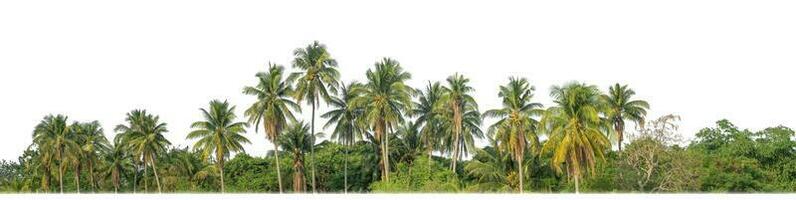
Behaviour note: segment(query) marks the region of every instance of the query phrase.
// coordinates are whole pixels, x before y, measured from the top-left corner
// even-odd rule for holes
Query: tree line
[[[412,77],[395,59],[383,58],[365,72],[365,82],[342,82],[336,61],[322,44],[316,41],[307,46],[293,50],[292,73],[288,73],[282,65],[269,63],[267,71],[256,73],[253,85],[243,87],[242,93],[256,98],[238,118],[235,106],[224,100],[214,100],[199,110],[204,120],[194,122],[186,139],[196,141],[192,147],[175,147],[163,136],[170,132],[159,116],[142,109],[133,110],[126,114],[125,123],[114,126],[115,138],[107,138],[99,122],[70,122],[66,115],[47,115],[33,128],[32,143],[18,160],[0,162],[0,188],[6,192],[123,192],[128,193],[167,192],[405,192],[667,192],[793,192],[796,188],[796,143],[793,130],[780,126],[756,132],[738,128],[726,120],[719,121],[715,128],[700,129],[694,140],[684,141],[678,132],[679,115],[667,115],[651,119],[647,117],[648,102],[635,98],[635,92],[626,85],[613,84],[604,92],[594,85],[576,82],[553,86],[550,93],[554,103],[546,107],[534,99],[535,88],[526,78],[510,77],[499,89],[500,107],[482,111],[476,102],[469,78],[457,73],[440,82],[429,82],[420,89],[405,84]],[[244,136],[248,127],[252,128],[275,146],[263,157],[253,157],[245,153],[243,146],[256,136]],[[328,133],[315,130],[316,110],[323,103],[329,106],[327,111],[317,111]],[[308,106],[311,113],[309,123],[297,118]],[[477,147],[477,142],[487,142],[486,147]],[[483,124],[488,119],[495,123]]]

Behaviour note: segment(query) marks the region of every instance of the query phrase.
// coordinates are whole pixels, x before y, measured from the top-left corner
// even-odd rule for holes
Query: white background
[[[506,83],[508,75],[526,77],[536,88],[536,101],[550,106],[549,87],[574,80],[585,81],[604,89],[616,82],[630,85],[644,99],[651,103],[650,118],[671,113],[683,116],[681,133],[687,137],[725,117],[740,127],[754,130],[777,125],[796,126],[792,69],[796,64],[796,8],[793,1],[678,0],[658,1],[399,1],[285,2],[235,1],[98,1],[0,1],[0,154],[0,159],[16,159],[31,142],[32,128],[47,114],[65,113],[72,120],[99,120],[111,139],[113,126],[123,122],[125,112],[141,107],[161,116],[171,130],[166,136],[174,145],[185,146],[193,142],[185,140],[191,122],[202,119],[198,109],[213,99],[228,99],[237,106],[239,115],[254,99],[241,94],[242,86],[255,84],[254,73],[264,70],[269,61],[289,66],[292,50],[318,40],[327,45],[333,57],[338,60],[343,79],[364,81],[364,72],[385,55],[396,59],[414,76],[409,85],[422,88],[428,80],[439,81],[458,71],[470,78],[482,110],[498,107],[497,86]],[[245,147],[248,153],[260,155],[271,148],[262,135],[251,130],[247,135],[254,143]],[[326,120],[317,120],[319,127]]]

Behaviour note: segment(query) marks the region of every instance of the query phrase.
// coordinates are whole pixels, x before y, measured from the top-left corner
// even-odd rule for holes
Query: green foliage
[[[447,169],[437,162],[430,161],[425,157],[420,157],[410,164],[404,163],[399,163],[396,170],[393,174],[393,178],[389,182],[379,181],[370,185],[374,192],[456,192],[460,190],[460,182],[453,172]]]

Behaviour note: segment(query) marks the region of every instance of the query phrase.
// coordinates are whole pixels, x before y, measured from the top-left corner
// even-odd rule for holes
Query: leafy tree
[[[561,164],[566,163],[567,175],[575,181],[575,192],[579,193],[579,181],[585,170],[594,176],[595,170],[595,164],[598,158],[603,159],[605,151],[610,148],[610,143],[601,130],[604,124],[600,116],[601,104],[599,99],[600,93],[596,86],[579,83],[570,83],[563,86],[555,86],[550,90],[555,106],[548,108],[542,120],[543,126],[547,130],[549,139],[543,144],[542,151],[554,153],[551,161],[556,172],[562,173]]]
[[[279,137],[279,142],[282,148],[291,153],[293,158],[293,189],[295,193],[306,192],[306,184],[304,170],[305,163],[304,160],[304,155],[310,151],[313,145],[315,135],[309,132],[309,127],[303,122],[297,122],[288,127],[285,131],[283,135]]]
[[[106,165],[101,171],[105,179],[110,178],[114,188],[114,193],[118,193],[121,186],[122,176],[128,172],[133,171],[134,168],[131,155],[128,153],[123,145],[118,143],[116,143],[109,147],[109,151],[103,154],[103,160]]]
[[[258,83],[255,87],[246,87],[242,90],[244,94],[256,96],[257,100],[244,112],[248,118],[248,122],[255,127],[256,132],[258,129],[258,125],[262,122],[263,127],[266,134],[266,139],[270,140],[274,146],[274,155],[276,163],[277,175],[280,193],[283,192],[281,172],[279,163],[278,142],[279,135],[285,125],[287,127],[288,120],[295,121],[295,118],[291,110],[300,111],[299,105],[292,101],[289,96],[293,93],[292,87],[283,78],[284,67],[277,65],[271,63],[268,72],[261,72],[257,73]]]
[[[473,111],[477,112],[478,106],[474,98],[469,94],[475,91],[471,86],[468,85],[469,81],[470,80],[459,74],[454,74],[446,79],[448,86],[443,88],[444,92],[440,99],[443,104],[442,106],[450,110],[449,125],[449,130],[452,135],[452,140],[448,148],[451,148],[452,158],[453,161],[450,168],[455,172],[457,162],[461,157],[463,145],[462,140],[464,132],[464,116],[466,112]]]
[[[426,150],[425,150],[429,160],[431,160],[434,150],[438,148],[442,136],[439,134],[443,132],[440,120],[442,113],[439,107],[440,102],[443,92],[443,88],[438,81],[433,83],[433,84],[429,82],[424,90],[419,93],[418,103],[416,102],[412,113],[414,117],[416,117],[415,125],[420,127],[421,139]]]
[[[108,150],[110,144],[104,134],[101,126],[98,121],[93,121],[88,123],[77,123],[73,125],[74,129],[81,140],[80,145],[81,145],[82,153],[86,166],[87,164],[90,184],[92,188],[92,192],[96,192],[97,185],[95,178],[95,169],[99,160],[98,160],[100,153]]]
[[[460,190],[460,181],[453,172],[445,168],[440,164],[430,160],[425,157],[419,157],[411,164],[403,163],[399,163],[394,178],[389,181],[382,181],[374,182],[371,186],[374,192],[456,192]],[[427,162],[433,162],[430,164]],[[430,169],[428,166],[432,166]]]
[[[362,138],[363,129],[360,122],[363,111],[362,109],[353,105],[352,101],[360,95],[352,88],[361,87],[359,83],[354,82],[347,84],[341,84],[339,97],[331,97],[330,104],[333,109],[320,116],[329,119],[323,128],[334,126],[331,137],[332,139],[336,140],[345,147],[345,152],[348,156],[350,146]],[[348,158],[346,158],[344,162],[344,193],[347,193],[348,189]]]
[[[539,144],[537,133],[537,129],[539,122],[532,117],[541,115],[543,111],[540,103],[531,103],[534,87],[530,86],[526,79],[522,78],[520,79],[511,77],[507,85],[501,86],[498,96],[502,98],[503,108],[485,111],[483,117],[499,118],[497,122],[490,126],[488,131],[497,142],[496,147],[502,151],[509,152],[518,166],[517,170],[519,177],[519,184],[517,189],[522,193],[524,177],[523,173],[524,169],[522,165],[527,149],[535,150]]]
[[[361,87],[357,87],[353,90],[362,94],[351,102],[356,106],[364,109],[363,117],[364,122],[374,131],[374,139],[381,145],[382,157],[381,161],[382,167],[382,179],[389,182],[389,139],[388,130],[392,130],[399,123],[403,121],[404,113],[412,110],[411,97],[414,93],[413,89],[403,83],[412,77],[408,72],[404,72],[403,69],[397,61],[385,57],[382,61],[375,63],[375,68],[367,70],[366,75],[368,82]]]
[[[336,94],[336,85],[339,78],[339,73],[337,70],[337,63],[327,51],[326,46],[315,40],[313,43],[304,48],[299,48],[294,50],[294,54],[293,67],[302,70],[299,72],[292,73],[288,79],[290,82],[297,81],[294,96],[297,102],[306,101],[311,107],[312,116],[310,124],[311,128],[311,133],[315,133],[315,110],[321,100],[328,102],[331,100],[331,94]],[[313,192],[316,192],[316,187],[315,162],[312,162],[312,186]],[[311,154],[314,154],[314,148],[311,148]]]
[[[237,152],[244,151],[242,144],[251,143],[248,139],[240,134],[245,132],[245,128],[248,127],[248,123],[235,121],[237,117],[234,112],[235,106],[230,106],[227,101],[222,102],[218,100],[214,100],[210,102],[209,111],[203,108],[201,110],[203,115],[204,121],[200,121],[194,122],[190,127],[197,129],[188,134],[187,139],[199,139],[194,145],[194,149],[202,151],[205,156],[215,155],[216,165],[220,172],[221,192],[225,192],[224,177],[224,162],[231,152]]]
[[[58,176],[60,192],[63,193],[63,175],[67,165],[68,161],[76,156],[75,154],[80,152],[80,148],[76,141],[76,137],[70,126],[67,123],[68,117],[61,115],[48,115],[35,127],[33,135],[33,142],[40,150],[42,154],[42,164],[47,166],[43,167],[49,169],[49,165],[54,164],[51,159],[56,159],[53,161],[57,162]],[[48,191],[48,177],[42,183],[44,191]],[[45,170],[44,174],[49,174],[49,170]]]
[[[158,155],[164,153],[167,147],[172,144],[162,134],[168,132],[166,125],[168,124],[159,121],[159,117],[148,113],[144,110],[133,110],[127,114],[126,121],[128,125],[122,124],[118,125],[115,130],[123,135],[123,144],[127,145],[133,153],[134,157],[141,159],[145,167],[150,164],[154,174],[159,193],[162,192],[162,189],[158,173],[157,160]]]
[[[646,110],[649,109],[649,105],[646,101],[640,100],[633,100],[631,99],[636,93],[626,85],[619,85],[618,83],[613,86],[609,87],[609,93],[602,95],[603,100],[605,101],[608,108],[606,113],[607,117],[611,122],[613,124],[615,133],[617,134],[619,151],[622,151],[622,143],[624,138],[625,120],[629,120],[638,124],[644,124],[644,119],[646,114]]]

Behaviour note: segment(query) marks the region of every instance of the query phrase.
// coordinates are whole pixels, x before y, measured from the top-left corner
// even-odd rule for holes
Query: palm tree
[[[123,144],[127,145],[133,153],[134,157],[141,159],[145,168],[149,164],[153,170],[159,194],[162,190],[157,168],[156,159],[158,155],[166,151],[168,146],[172,144],[162,134],[168,132],[166,128],[167,124],[159,121],[159,117],[148,113],[144,110],[133,110],[127,114],[126,121],[127,125],[121,124],[116,127],[115,131],[123,133],[125,136]]]
[[[542,123],[548,135],[548,139],[542,147],[542,152],[552,152],[551,164],[556,172],[562,173],[561,164],[566,163],[567,175],[575,181],[575,192],[579,193],[579,180],[584,169],[594,175],[596,158],[604,159],[604,151],[610,148],[610,143],[602,132],[604,121],[600,116],[602,108],[599,91],[596,86],[574,82],[561,86],[555,86],[550,90],[555,106],[549,108],[542,119]]]
[[[104,154],[103,159],[107,165],[102,172],[106,178],[110,178],[112,183],[114,187],[114,193],[118,193],[119,188],[121,183],[121,177],[125,172],[134,170],[131,155],[128,153],[123,145],[116,142],[112,147],[110,147],[108,152]]]
[[[67,123],[68,117],[61,115],[54,116],[52,115],[48,115],[35,127],[33,135],[33,141],[41,150],[41,151],[51,155],[58,163],[58,175],[60,192],[63,193],[63,174],[66,167],[65,163],[69,162],[69,158],[73,156],[75,152],[79,152],[79,147],[75,139],[74,133],[71,131],[71,127]],[[48,160],[47,164],[54,164]]]
[[[82,154],[88,168],[89,180],[92,188],[92,192],[95,192],[97,185],[95,179],[95,171],[98,161],[99,153],[109,150],[109,143],[103,132],[103,129],[97,120],[87,123],[77,123],[73,125],[74,129],[81,140],[80,144],[82,150]]]
[[[293,67],[302,71],[292,73],[288,79],[290,83],[297,80],[294,96],[297,102],[306,101],[307,104],[311,105],[311,133],[315,133],[315,110],[321,100],[328,103],[331,99],[330,93],[336,93],[336,85],[339,78],[339,73],[337,70],[337,62],[331,56],[324,45],[315,40],[313,43],[304,48],[299,48],[294,50],[294,54]],[[316,192],[315,162],[311,162],[312,184],[313,193]],[[314,149],[312,146],[310,159],[313,159]]]
[[[381,162],[382,168],[382,181],[389,181],[389,136],[387,132],[397,126],[397,124],[403,121],[403,113],[412,109],[411,98],[414,93],[413,89],[403,83],[411,78],[411,74],[405,72],[397,61],[385,57],[382,61],[375,63],[375,69],[369,69],[366,73],[368,82],[361,87],[357,87],[353,90],[362,94],[352,101],[355,106],[363,108],[364,112],[362,116],[364,121],[374,132],[374,139],[380,143],[382,156]]]
[[[421,139],[425,148],[426,146],[426,151],[429,161],[431,161],[433,152],[440,141],[440,133],[442,132],[439,120],[441,113],[438,107],[440,98],[442,97],[443,89],[439,82],[434,82],[433,84],[429,82],[424,91],[420,92],[418,100],[415,104],[413,112],[412,112],[416,118],[415,124],[420,127]]]
[[[283,78],[284,67],[274,64],[270,64],[268,72],[261,72],[257,73],[258,83],[255,87],[248,86],[243,89],[244,94],[256,96],[257,100],[245,111],[245,116],[247,116],[249,124],[255,126],[255,131],[258,131],[258,125],[262,122],[266,138],[272,142],[274,146],[274,155],[276,162],[277,174],[280,194],[283,192],[282,180],[278,152],[278,139],[283,127],[287,126],[288,120],[295,121],[295,118],[290,109],[300,112],[300,107],[288,97],[293,91],[291,86]]]
[[[528,81],[524,78],[519,79],[511,77],[508,84],[504,86],[500,86],[500,90],[498,96],[502,98],[502,108],[498,109],[489,110],[484,113],[483,117],[497,118],[499,120],[489,127],[488,132],[497,141],[496,148],[500,151],[509,152],[518,166],[517,170],[519,177],[519,192],[523,193],[524,184],[523,164],[526,151],[529,147],[529,141],[531,149],[536,149],[538,142],[537,130],[538,121],[531,117],[542,115],[541,104],[531,102],[533,95],[534,87],[529,85]]]
[[[201,110],[203,115],[204,121],[199,121],[195,122],[190,126],[195,130],[188,134],[187,139],[200,139],[193,145],[193,149],[202,151],[204,155],[215,154],[216,163],[217,167],[220,172],[221,188],[221,193],[225,192],[224,175],[224,160],[232,152],[237,152],[244,151],[242,144],[251,142],[247,138],[241,135],[249,125],[244,122],[235,122],[237,116],[234,113],[235,106],[230,106],[227,101],[222,102],[218,100],[214,100],[210,102],[209,111],[203,108]]]
[[[643,125],[647,109],[649,109],[649,105],[646,101],[640,100],[631,100],[632,96],[636,93],[626,85],[621,85],[617,83],[613,86],[609,87],[609,94],[603,95],[601,96],[607,105],[607,109],[606,116],[613,125],[615,133],[617,134],[619,152],[622,150],[622,144],[624,136],[625,119],[629,120],[638,124]]]
[[[503,154],[499,151],[491,147],[484,147],[486,148],[476,150],[476,153],[472,160],[465,165],[465,169],[471,177],[474,177],[477,183],[471,186],[483,191],[484,190],[511,191],[513,187],[517,187],[516,174],[512,173],[510,163],[511,159],[509,155]]]
[[[292,153],[293,159],[293,188],[295,193],[306,192],[306,184],[304,170],[304,155],[312,148],[315,135],[314,135],[309,132],[307,124],[303,122],[296,122],[286,129],[279,139],[279,143],[284,150]]]
[[[475,107],[471,106],[468,106],[462,109],[463,111],[461,125],[461,131],[459,135],[454,134],[454,118],[453,111],[449,110],[444,110],[440,116],[440,126],[443,131],[440,140],[441,152],[453,155],[455,151],[460,153],[457,154],[458,159],[451,159],[452,162],[458,162],[461,158],[467,156],[476,149],[475,144],[475,138],[482,139],[484,138],[484,134],[480,127],[482,123],[481,115]],[[456,174],[459,168],[453,168],[455,164],[451,163],[451,169]]]
[[[356,141],[361,139],[363,131],[358,121],[363,112],[360,108],[353,105],[352,101],[360,95],[352,88],[361,87],[361,84],[354,82],[347,84],[340,84],[339,97],[332,97],[330,104],[333,109],[320,116],[328,119],[327,123],[323,126],[326,128],[334,126],[332,133],[331,138],[336,140],[346,148],[346,158],[344,161],[344,193],[347,193],[348,185],[348,154],[350,146]]]
[[[478,110],[477,104],[475,100],[469,93],[474,92],[474,90],[471,86],[467,85],[470,80],[459,74],[454,74],[446,79],[448,86],[444,88],[444,93],[439,101],[445,105],[441,105],[446,109],[449,109],[451,116],[450,115],[451,125],[450,129],[452,136],[452,143],[453,147],[452,154],[452,160],[450,168],[455,172],[457,163],[461,156],[461,139],[463,132],[463,121],[464,115],[467,111],[467,109]]]

